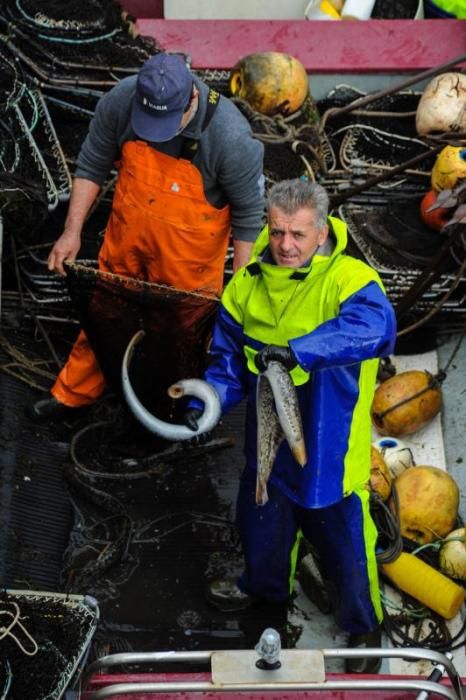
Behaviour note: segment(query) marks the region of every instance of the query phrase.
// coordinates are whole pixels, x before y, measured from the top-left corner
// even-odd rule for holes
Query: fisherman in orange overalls
[[[232,233],[234,250],[233,269],[237,269],[248,261],[252,245],[260,229],[263,215],[263,145],[253,137],[247,121],[231,101],[211,89],[190,72],[181,56],[159,53],[147,60],[137,75],[123,79],[99,100],[88,134],[79,154],[64,231],[51,250],[48,261],[49,268],[64,276],[64,262],[75,261],[81,245],[81,233],[87,215],[112,167],[117,160],[119,172],[111,213],[99,255],[99,270],[172,286],[186,291],[199,290],[222,292],[225,254]],[[60,418],[72,409],[92,404],[104,391],[105,379],[85,334],[82,330],[51,391],[52,396],[35,402],[31,413],[36,420]]]

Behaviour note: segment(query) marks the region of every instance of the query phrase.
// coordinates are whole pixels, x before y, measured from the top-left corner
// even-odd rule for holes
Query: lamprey
[[[76,491],[83,498],[109,513],[114,520],[115,536],[98,552],[97,557],[87,562],[78,570],[73,569],[68,572],[66,587],[76,591],[86,590],[87,585],[94,583],[101,576],[109,570],[126,559],[133,535],[133,522],[122,502],[114,496],[95,487],[91,482],[84,480],[71,463],[64,466],[64,477],[72,491]]]
[[[167,423],[159,419],[148,411],[139,400],[132,387],[129,378],[129,369],[135,346],[140,342],[145,335],[144,331],[138,331],[133,337],[129,343],[122,362],[122,385],[124,394],[128,404],[135,417],[151,432],[156,434],[167,440],[177,441],[188,440],[200,434],[211,431],[219,421],[221,414],[220,400],[215,389],[206,382],[200,379],[183,379],[169,387],[168,392],[171,398],[178,399],[184,396],[193,396],[204,403],[204,410],[198,422],[198,429],[194,431],[184,425]]]

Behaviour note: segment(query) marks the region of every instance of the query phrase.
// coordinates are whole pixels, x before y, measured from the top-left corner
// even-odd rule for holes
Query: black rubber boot
[[[383,660],[379,657],[361,657],[359,658],[349,658],[345,660],[345,672],[349,674],[375,674],[379,672]],[[349,649],[356,648],[381,648],[382,642],[382,635],[380,627],[366,634],[353,634],[349,636],[347,646]]]
[[[331,612],[333,608],[332,601],[329,589],[331,584],[325,583],[322,577],[313,555],[310,553],[303,557],[299,563],[297,570],[297,577],[304,593],[309,599],[322,613],[327,614]]]
[[[207,587],[206,596],[209,603],[213,606],[222,611],[227,612],[240,611],[248,608],[254,603],[254,598],[241,590],[233,579],[218,579],[211,582]]]
[[[60,402],[52,396],[50,398],[39,400],[29,407],[28,414],[31,419],[38,423],[43,422],[59,420],[72,417],[76,417],[81,409],[70,407]]]

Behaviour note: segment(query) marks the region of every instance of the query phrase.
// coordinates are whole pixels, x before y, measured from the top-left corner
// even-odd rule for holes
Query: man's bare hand
[[[48,257],[48,268],[50,271],[54,271],[63,276],[66,275],[63,265],[64,262],[74,262],[81,246],[81,240],[80,233],[65,231],[58,239],[55,243]]]

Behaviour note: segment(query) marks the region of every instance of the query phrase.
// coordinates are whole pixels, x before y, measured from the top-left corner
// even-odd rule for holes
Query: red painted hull
[[[165,50],[185,52],[191,56],[194,69],[229,69],[243,56],[253,52],[274,51],[290,53],[301,61],[310,75],[314,73],[395,73],[420,71],[446,62],[466,52],[466,24],[460,20],[375,20],[356,22],[336,22],[297,20],[290,21],[274,20],[173,20],[146,18],[139,14],[138,27],[141,34],[154,37]]]
[[[190,699],[203,700],[317,700],[373,700],[415,700],[419,691],[402,691],[376,690],[344,690],[296,691],[292,692],[276,691],[236,692],[219,690],[204,692],[171,692],[151,693],[143,692],[135,694],[122,694],[112,695],[112,700],[186,700]],[[209,673],[193,673],[179,674],[141,674],[99,675],[93,678],[81,700],[90,700],[92,694],[110,685],[125,683],[142,683],[208,682],[212,679]],[[346,676],[342,674],[327,674],[326,681],[337,681],[370,679],[377,680],[404,680],[415,677],[379,675],[375,676]],[[430,700],[434,700],[441,696],[430,694]]]

